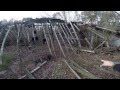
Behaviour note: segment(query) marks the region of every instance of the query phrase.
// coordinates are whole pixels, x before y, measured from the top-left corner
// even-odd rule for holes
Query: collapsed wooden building
[[[4,52],[4,48],[5,48],[8,46],[17,46],[18,58],[20,59],[19,55],[20,53],[20,48],[25,46],[25,48],[30,47],[41,46],[45,44],[47,45],[50,55],[58,54],[56,53],[55,52],[55,45],[59,46],[59,47],[64,59],[65,58],[66,59],[67,57],[65,50],[62,48],[65,47],[66,51],[69,52],[68,48],[69,49],[76,54],[77,53],[80,51],[82,51],[94,53],[98,48],[102,46],[107,47],[118,46],[120,45],[117,45],[111,44],[111,37],[116,36],[114,37],[118,37],[119,36],[119,32],[116,30],[110,30],[105,28],[99,27],[95,25],[85,24],[82,22],[65,22],[64,20],[48,18],[43,18],[39,19],[32,19],[28,21],[22,22],[17,22],[11,25],[5,25],[0,27],[0,44],[1,46],[0,57],[2,56]],[[80,78],[74,71],[70,68],[77,77]],[[66,60],[65,59],[65,61],[69,68],[69,66]],[[0,58],[1,63],[2,65],[2,58]]]

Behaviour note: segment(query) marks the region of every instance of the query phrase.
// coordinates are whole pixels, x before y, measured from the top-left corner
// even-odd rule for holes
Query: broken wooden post
[[[70,39],[68,39],[66,34],[61,26],[61,24],[58,24],[60,27],[62,31],[65,36],[65,38],[66,38],[68,43],[70,46],[70,47],[74,53],[75,53],[75,52],[69,40]]]
[[[72,38],[73,42],[76,42],[76,40],[75,40],[73,35],[69,28],[68,27],[66,22],[65,25],[68,30],[68,31],[73,39]]]
[[[47,28],[48,34],[51,44],[55,57],[56,57],[55,49],[54,46],[51,35],[49,31],[49,25]]]
[[[41,68],[41,66],[42,66],[48,62],[46,61],[44,61],[44,62],[31,71],[30,72],[31,74],[35,72]],[[17,79],[22,79],[26,77],[28,75],[23,75],[25,76],[21,76],[20,78]]]
[[[35,78],[30,72],[28,69],[25,69],[26,72],[28,77],[30,78],[28,79],[35,79]]]
[[[64,44],[67,52],[69,52],[66,45],[65,41],[62,36],[62,35],[58,29],[58,32],[62,40],[62,41]]]
[[[82,79],[81,78],[75,71],[68,63],[64,58],[63,62],[64,61],[71,71],[78,79]]]
[[[85,40],[88,44],[91,50],[93,48],[91,44],[87,38],[86,36],[85,39]],[[73,24],[76,28],[79,32],[81,30],[74,24]]]
[[[61,50],[64,57],[66,57],[66,56],[63,49],[62,48],[61,44],[55,31],[56,29],[55,30],[51,24],[52,28],[52,29],[56,38]]]
[[[70,23],[70,24],[73,30],[75,35],[78,42],[78,44],[81,50],[81,44],[76,31],[75,30],[75,29],[71,22]]]
[[[65,25],[61,23],[62,28],[63,27],[64,32],[66,32],[67,38],[69,38],[70,41],[73,45],[73,42],[70,36],[67,31],[67,29],[63,26]]]
[[[93,45],[94,35],[95,34],[91,33],[91,49],[93,49]]]
[[[43,26],[43,29],[42,29],[47,43],[47,45],[51,55],[52,55],[52,52],[50,47],[48,37],[47,39],[46,30],[45,32],[46,28],[44,28],[44,24]]]
[[[99,44],[96,48],[93,49],[95,50],[99,48],[99,47],[103,45],[106,41],[103,41],[103,42]]]
[[[81,74],[88,77],[88,78],[93,79],[101,79],[97,77],[91,73],[90,72],[79,65],[74,61],[73,60],[69,60],[71,61],[71,65],[73,66],[73,70],[74,69]]]

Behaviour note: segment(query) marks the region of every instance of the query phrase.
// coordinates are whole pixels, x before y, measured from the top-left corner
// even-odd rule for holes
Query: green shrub
[[[10,55],[5,55],[5,54],[1,56],[2,58],[2,65],[0,65],[0,71],[7,69],[10,64],[11,60],[13,60],[13,55],[8,54]]]

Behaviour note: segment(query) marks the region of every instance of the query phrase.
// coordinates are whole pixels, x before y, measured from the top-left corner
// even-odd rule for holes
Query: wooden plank
[[[113,73],[109,72],[109,71],[102,68],[97,65],[92,64],[92,62],[89,62],[79,54],[80,55],[76,55],[80,58],[77,58],[82,60],[79,62],[84,63],[85,63],[93,67],[94,68],[98,69],[97,70],[105,72],[107,74],[112,74],[113,76]],[[120,76],[115,74],[115,76],[119,77]],[[99,60],[98,56],[97,57]]]
[[[54,46],[51,35],[49,31],[50,30],[49,27],[49,25],[47,28],[48,34],[51,44],[55,57],[56,57],[55,49]]]
[[[74,75],[79,79],[81,79],[81,78],[75,71],[68,63],[64,58],[63,60],[69,68]]]
[[[66,22],[65,25],[68,30],[68,31],[73,39],[72,38],[73,42],[76,42],[76,40],[75,40],[73,35],[69,28],[68,27]]]
[[[46,33],[45,29],[46,30],[46,28],[44,28],[44,27],[43,25],[43,30],[44,36],[45,36],[48,47],[49,50],[51,55],[52,55],[52,53],[49,43]]]
[[[41,65],[42,66],[48,62],[46,61],[45,61],[41,64],[40,65],[40,66],[38,66],[30,72],[31,74],[35,72],[41,68]],[[22,79],[26,77],[28,75],[23,75],[25,76],[21,76],[20,78],[17,79]]]
[[[65,33],[66,33],[67,37],[71,37],[70,36],[68,33],[66,28],[65,28],[63,23],[61,24]],[[70,41],[73,45],[73,42],[71,38],[69,38]]]
[[[95,29],[88,28],[89,31],[95,34],[101,38],[105,40],[108,38],[103,34],[98,31],[94,30]]]
[[[62,40],[62,41],[64,44],[66,51],[69,52],[67,48],[67,46],[63,37],[62,36],[62,35],[58,29],[58,32]]]
[[[85,40],[88,44],[91,50],[93,48],[91,44],[87,38],[85,36]],[[80,30],[77,25],[73,24],[76,28],[79,32]]]
[[[104,44],[106,41],[104,41],[98,45],[94,50],[95,50]]]
[[[70,21],[70,24],[75,34],[76,38],[78,42],[78,44],[81,50],[81,43],[78,37],[77,32],[76,32],[74,27]]]
[[[91,53],[95,53],[95,51],[89,50],[81,49],[80,51],[88,52]]]
[[[29,78],[30,79],[35,79],[35,78],[30,72],[27,68],[25,71],[26,71],[27,75]]]
[[[91,79],[101,79],[97,77],[82,67],[77,64],[77,63],[72,60],[71,59],[71,64],[75,70],[84,76],[86,76]]]
[[[62,48],[61,44],[55,31],[55,28],[54,30],[52,24],[51,27],[52,25],[52,29],[54,33],[54,34],[59,45],[60,49],[61,50],[64,57],[66,57],[66,56],[63,49]]]
[[[66,34],[61,26],[61,24],[58,24],[60,27],[62,31],[65,36],[65,38],[66,38],[69,45],[72,51],[75,53],[75,52],[69,40],[70,39],[68,39]]]

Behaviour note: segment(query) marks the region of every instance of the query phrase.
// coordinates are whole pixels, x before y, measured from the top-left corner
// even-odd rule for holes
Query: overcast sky
[[[58,11],[0,11],[0,20],[7,19],[5,20],[9,20],[13,18],[13,19],[20,20],[23,18],[28,17],[36,18],[36,17],[40,18],[38,17],[43,17],[47,16],[47,14],[51,15],[56,12]]]
[[[58,11],[0,11],[0,20],[7,19],[5,20],[9,20],[13,18],[15,20],[22,20],[20,19],[28,17],[37,18],[44,17],[48,16],[48,18],[50,14],[51,15],[55,13],[56,12],[60,12]],[[69,18],[71,19],[72,17]],[[74,15],[70,15],[72,16]]]

